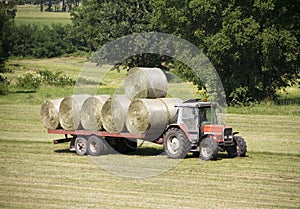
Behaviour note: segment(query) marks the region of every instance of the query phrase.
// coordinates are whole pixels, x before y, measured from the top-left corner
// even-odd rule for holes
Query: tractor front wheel
[[[214,139],[210,138],[205,138],[201,141],[200,146],[200,154],[199,156],[201,160],[207,160],[216,159],[218,154],[218,145],[216,141]]]
[[[164,149],[168,157],[176,159],[185,158],[191,148],[191,144],[190,142],[183,131],[181,129],[177,128],[170,128],[166,133],[164,137]]]
[[[234,139],[236,144],[237,152],[237,156],[240,157],[245,157],[246,155],[247,150],[247,146],[245,141],[242,137],[238,136],[234,136]]]

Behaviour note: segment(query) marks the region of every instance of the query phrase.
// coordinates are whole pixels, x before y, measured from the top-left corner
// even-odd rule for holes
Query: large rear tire
[[[200,144],[200,154],[199,156],[201,160],[213,160],[217,159],[218,151],[218,145],[216,141],[214,139],[210,138],[203,138]]]
[[[106,154],[108,149],[108,146],[105,140],[104,139],[93,135],[93,136],[90,137],[87,144],[87,153],[92,156],[98,156],[104,154]]]
[[[185,158],[191,148],[191,144],[190,142],[183,131],[181,129],[177,128],[170,128],[166,133],[164,137],[164,149],[168,157],[171,158],[178,159]]]
[[[83,137],[77,137],[74,144],[75,150],[77,154],[81,156],[87,154],[87,139]]]

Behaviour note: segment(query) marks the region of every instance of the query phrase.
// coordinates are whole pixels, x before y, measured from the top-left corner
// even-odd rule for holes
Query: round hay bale
[[[129,132],[134,133],[146,133],[147,137],[147,140],[154,140],[158,138],[162,134],[168,123],[168,111],[165,105],[162,100],[156,99],[136,99],[131,102],[129,107],[127,116],[126,125]]]
[[[183,102],[184,101],[178,98],[160,98],[161,101],[165,104],[168,111],[168,124],[170,124],[176,122],[175,120],[174,122],[174,119],[176,115],[178,108],[174,106]]]
[[[84,95],[74,95],[65,97],[62,101],[60,105],[59,111],[59,115],[60,123],[63,129],[68,130],[75,130],[80,128],[80,114],[82,106],[85,100],[90,96],[86,94],[82,94]]]
[[[167,93],[167,89],[168,85],[166,76],[165,75],[161,69],[157,68],[144,68],[138,67],[140,68],[134,68],[129,71],[126,78],[124,82],[125,94],[131,101],[135,98],[158,98],[165,97]]]
[[[130,101],[125,95],[116,95],[110,98],[103,104],[101,112],[101,121],[105,130],[108,132],[113,133],[119,133],[127,130],[125,125],[126,117]]]
[[[85,100],[81,109],[81,124],[83,128],[83,129],[88,130],[96,131],[97,130],[101,130],[103,129],[101,119],[101,112],[103,104],[104,104],[109,97],[109,95],[97,95],[95,96],[89,97],[89,98]]]
[[[59,98],[61,99],[49,100],[45,101],[41,106],[41,113],[40,111],[41,116],[41,120],[43,124],[43,126],[47,129],[56,129],[60,127],[59,118],[59,108],[60,104],[63,99],[64,98]]]

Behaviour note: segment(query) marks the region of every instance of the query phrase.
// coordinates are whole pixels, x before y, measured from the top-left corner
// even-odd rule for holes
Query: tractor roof
[[[175,106],[178,107],[203,107],[218,106],[218,103],[216,102],[204,102],[200,100],[202,99],[197,99],[197,98],[195,99],[189,99],[185,101],[184,102],[177,105]]]

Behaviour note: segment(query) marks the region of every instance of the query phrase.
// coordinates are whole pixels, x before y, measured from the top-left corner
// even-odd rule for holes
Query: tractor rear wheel
[[[181,129],[177,128],[170,128],[166,133],[164,137],[164,149],[168,157],[176,159],[185,158],[191,148],[191,144],[184,132]]]
[[[216,141],[214,139],[210,138],[205,138],[201,141],[200,146],[200,154],[199,156],[201,160],[207,160],[216,159],[218,154],[218,145]]]
[[[83,155],[87,154],[87,139],[83,137],[77,137],[74,144],[75,150],[78,155]]]

